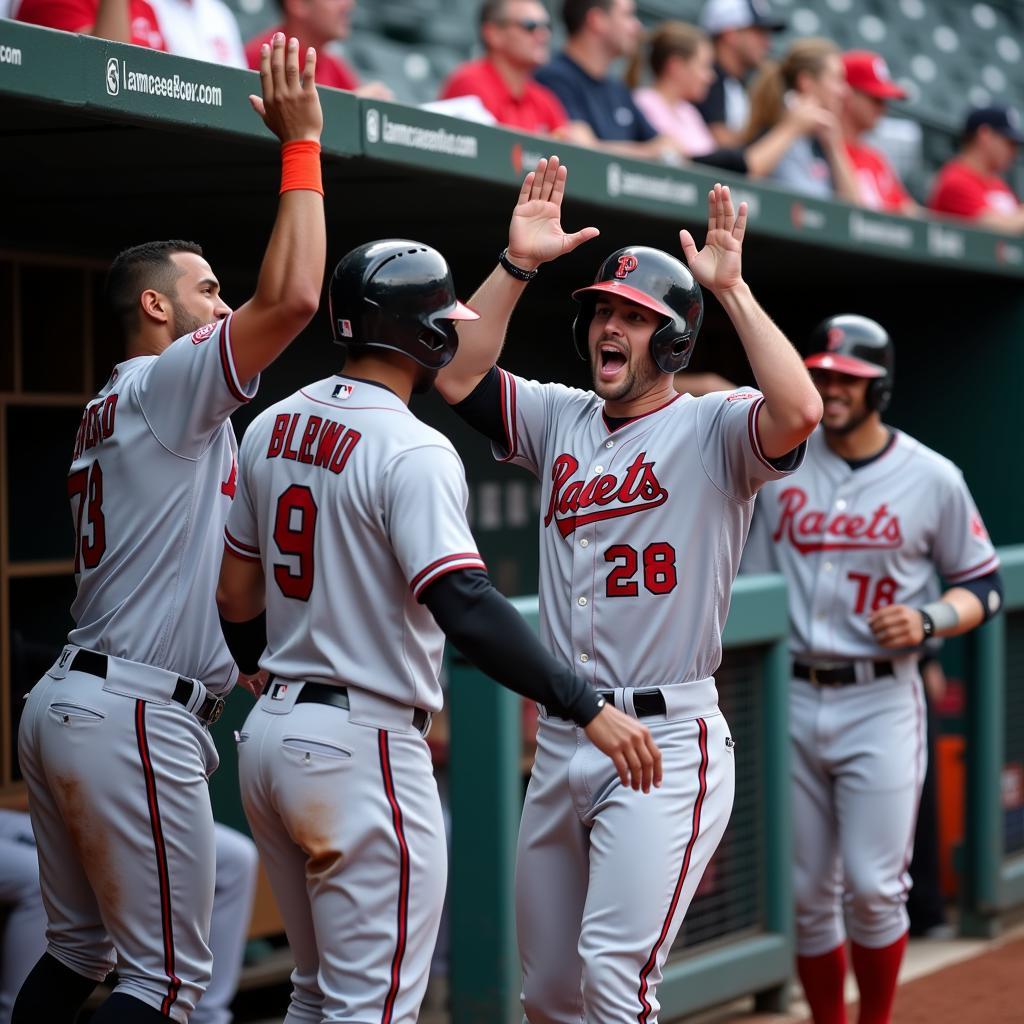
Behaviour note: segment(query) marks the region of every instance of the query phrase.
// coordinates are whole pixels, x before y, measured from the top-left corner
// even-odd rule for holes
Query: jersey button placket
[[[571,605],[570,615],[570,630],[577,671],[592,682],[595,668],[594,652],[592,648],[594,634],[592,589],[594,584],[595,547],[590,536],[577,536],[573,548],[572,589],[569,593]]]

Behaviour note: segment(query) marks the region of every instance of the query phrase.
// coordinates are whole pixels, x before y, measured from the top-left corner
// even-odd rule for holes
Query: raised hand
[[[259,71],[262,96],[249,95],[250,103],[270,130],[283,142],[306,140],[319,141],[323,126],[323,117],[318,94],[315,87],[316,51],[311,47],[307,49],[303,67],[300,74],[299,45],[297,38],[285,39],[284,33],[275,33],[271,43],[262,45]]]
[[[623,785],[648,793],[652,784],[657,788],[662,783],[662,755],[647,728],[607,703],[584,729],[592,743],[612,760]]]
[[[708,231],[704,246],[699,252],[690,232],[684,229],[680,232],[680,239],[685,258],[691,272],[700,285],[716,293],[722,293],[742,282],[741,251],[747,220],[747,203],[741,203],[738,212],[734,212],[729,187],[717,183],[708,195]]]
[[[516,265],[529,270],[571,251],[581,244],[597,236],[599,232],[596,227],[587,227],[569,235],[563,232],[560,219],[567,175],[566,167],[561,165],[557,156],[539,160],[536,169],[526,176],[510,223],[508,251],[509,259]]]

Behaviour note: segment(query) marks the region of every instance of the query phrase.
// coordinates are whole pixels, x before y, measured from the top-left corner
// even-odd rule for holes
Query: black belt
[[[338,686],[309,682],[304,682],[299,694],[295,699],[295,704],[306,703],[315,703],[329,705],[343,709],[350,709],[350,701],[347,688]],[[422,733],[431,718],[429,712],[420,708],[413,708],[412,726]],[[269,676],[262,692],[265,696],[270,690],[275,681],[274,676]]]
[[[792,671],[794,676],[820,686],[843,686],[852,685],[858,682],[856,666],[853,662],[825,667],[818,667],[795,660]],[[889,661],[872,661],[872,678],[879,678],[894,675],[894,665]]]
[[[108,659],[106,655],[84,649],[78,649],[68,669],[83,672],[103,679],[107,679]],[[208,694],[199,708],[190,712],[207,725],[213,725],[221,716],[225,703],[223,698]],[[171,699],[188,709],[193,697],[195,682],[179,675]]]
[[[665,715],[667,711],[664,696],[660,689],[634,690],[632,695],[634,712],[637,718],[651,717],[657,715]],[[606,702],[614,706],[615,690],[598,690],[597,694],[604,698]],[[547,707],[548,716],[565,719],[567,717],[559,712]]]

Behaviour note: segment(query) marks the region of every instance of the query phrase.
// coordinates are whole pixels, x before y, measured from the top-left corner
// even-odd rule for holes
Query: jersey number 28
[[[645,588],[652,594],[660,595],[670,593],[677,586],[676,553],[672,545],[666,542],[656,542],[648,545],[642,552],[642,575]],[[639,585],[636,579],[640,565],[641,554],[630,545],[619,544],[608,547],[604,555],[605,561],[615,564],[606,580],[606,597],[634,597],[639,595]]]

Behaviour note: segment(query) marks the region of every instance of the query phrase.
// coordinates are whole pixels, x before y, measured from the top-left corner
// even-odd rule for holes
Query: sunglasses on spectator
[[[503,19],[497,23],[504,26],[516,26],[529,33],[534,33],[540,31],[549,31],[551,27],[551,20],[543,19],[525,19],[517,20]]]

